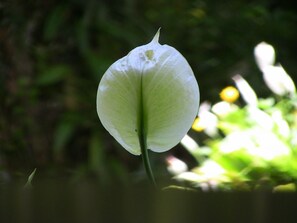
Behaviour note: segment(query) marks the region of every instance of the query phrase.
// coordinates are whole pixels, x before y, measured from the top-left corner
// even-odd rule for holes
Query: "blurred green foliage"
[[[175,47],[187,58],[195,73],[201,89],[201,98],[211,100],[216,97],[218,90],[229,82],[229,77],[236,73],[253,74],[245,77],[260,93],[265,94],[268,90],[262,87],[262,80],[252,58],[251,50],[259,42],[264,40],[274,45],[279,51],[281,61],[290,74],[297,74],[296,57],[297,15],[290,4],[284,1],[266,0],[245,2],[232,0],[225,2],[198,0],[183,1],[179,0],[157,0],[147,1],[123,0],[97,1],[93,0],[43,1],[28,1],[13,0],[0,2],[0,93],[1,99],[0,122],[0,181],[8,181],[21,174],[24,178],[36,167],[38,171],[35,178],[46,176],[72,176],[74,180],[88,175],[95,176],[100,182],[107,183],[116,180],[123,182],[132,181],[128,176],[132,173],[136,176],[142,176],[141,161],[121,149],[102,127],[96,114],[95,100],[98,83],[105,70],[116,60],[126,54],[132,49],[149,41],[158,28],[162,27],[161,42]],[[162,155],[155,159],[156,167],[163,165]]]
[[[170,169],[176,179],[191,186],[205,191],[212,190],[239,190],[250,191],[262,189],[278,192],[285,191],[296,191],[297,177],[297,161],[296,157],[297,151],[297,99],[296,88],[289,75],[285,73],[272,72],[267,75],[266,83],[275,85],[269,85],[272,92],[277,92],[278,87],[282,86],[284,91],[266,98],[257,98],[256,94],[248,83],[238,75],[234,78],[237,89],[230,86],[221,91],[220,96],[222,100],[212,105],[202,103],[198,116],[191,128],[201,133],[197,134],[207,136],[205,140],[199,141],[200,147],[188,134],[181,142],[188,151],[195,158],[198,165],[188,171],[186,165],[180,172],[181,161],[169,162]],[[277,68],[272,61],[265,65]],[[238,100],[239,91],[244,103]],[[257,55],[256,59],[261,58]]]

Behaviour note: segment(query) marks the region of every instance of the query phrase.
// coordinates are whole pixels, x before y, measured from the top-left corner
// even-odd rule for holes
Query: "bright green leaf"
[[[283,185],[279,185],[275,187],[274,187],[273,191],[276,192],[295,192],[296,190],[296,185],[294,183],[290,183],[288,184]]]

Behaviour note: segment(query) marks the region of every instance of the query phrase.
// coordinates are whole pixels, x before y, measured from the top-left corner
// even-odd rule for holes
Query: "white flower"
[[[213,190],[217,189],[217,186],[222,182],[227,182],[229,181],[227,177],[225,176],[226,172],[224,168],[216,162],[212,160],[208,160],[203,163],[201,167],[196,168],[191,171],[193,172],[184,172],[173,178],[180,181],[188,181],[193,183],[197,186],[198,186],[204,191]]]
[[[232,104],[229,103],[225,101],[222,101],[217,103],[212,106],[212,112],[219,116],[224,116],[235,110],[237,107],[236,105]]]
[[[260,42],[254,49],[254,57],[255,55],[256,62],[260,70],[263,72],[266,66],[273,65],[275,61],[275,51],[273,47],[265,42]]]
[[[135,48],[126,56],[113,63],[104,74],[99,85],[97,95],[97,112],[102,124],[107,130],[126,150],[135,155],[140,155],[141,151],[140,144],[155,152],[163,152],[168,150],[180,142],[191,126],[195,117],[198,113],[199,97],[199,92],[198,85],[192,70],[185,58],[173,47],[166,45],[160,45],[158,41],[159,37],[159,30],[152,41],[145,45]]]
[[[200,124],[203,128],[203,130],[208,136],[213,137],[217,135],[218,131],[217,127],[218,123],[218,117],[209,111],[211,107],[209,103],[207,102],[203,102],[200,107],[199,110],[198,115]]]
[[[248,83],[241,75],[237,74],[232,78],[235,82],[236,86],[238,89],[242,97],[247,104],[253,106],[257,106],[258,102],[258,100],[257,96],[255,92],[252,88]]]
[[[215,179],[219,178],[226,173],[225,169],[220,165],[216,162],[211,160],[208,160],[203,163],[203,165],[199,168],[199,172],[207,179],[212,180],[210,179]]]
[[[197,150],[198,148],[199,150],[199,146],[196,141],[192,139],[189,135],[186,134],[183,138],[180,143],[190,152],[193,152]]]
[[[187,167],[186,163],[179,159],[173,156],[170,156],[166,158],[167,166],[168,164],[167,168],[170,173],[174,175],[177,175],[182,173],[188,170],[188,165]]]
[[[296,88],[294,83],[291,78],[284,69],[281,65],[274,65],[275,61],[275,53],[274,48],[270,45],[264,42],[263,42],[259,44],[254,48],[254,53],[256,61],[257,64],[260,70],[262,71],[264,80],[266,84],[272,92],[278,95],[282,96],[286,94],[291,94],[291,95],[296,92]]]
[[[204,131],[208,136],[213,137],[217,135],[218,133],[217,124],[218,126],[218,120],[217,116],[212,113],[208,111],[202,111],[199,115],[200,121],[204,127]]]
[[[293,94],[296,90],[294,82],[281,65],[276,65],[278,66],[266,66],[263,70],[263,74],[264,80],[266,84],[270,89],[272,92],[276,94],[281,96],[287,94]]]
[[[184,172],[174,177],[174,179],[178,180],[179,181],[186,181],[195,182],[197,183],[203,180],[203,177],[193,172],[186,171],[188,172]]]

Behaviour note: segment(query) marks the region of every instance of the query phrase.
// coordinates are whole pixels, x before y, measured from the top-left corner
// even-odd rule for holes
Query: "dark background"
[[[118,145],[116,141],[104,130],[97,116],[95,103],[98,84],[106,69],[116,60],[124,56],[135,47],[149,42],[160,26],[161,30],[160,43],[171,45],[180,51],[192,66],[200,87],[202,101],[207,100],[213,102],[220,100],[218,94],[223,87],[232,84],[231,77],[239,72],[251,84],[261,98],[271,93],[265,86],[261,74],[254,61],[253,52],[254,46],[263,40],[275,46],[278,60],[295,81],[297,76],[296,56],[297,52],[297,12],[293,1],[259,0],[255,1],[173,0],[153,0],[149,1],[121,0],[98,1],[92,0],[78,0],[60,1],[54,0],[32,1],[11,0],[0,2],[0,174],[0,182],[9,182],[15,179],[25,180],[33,169],[37,167],[36,178],[65,178],[75,181],[91,178],[104,184],[115,182],[124,183],[139,181],[145,178],[140,157],[131,155]],[[164,158],[172,153],[191,162],[191,157],[179,146],[164,154],[151,154],[153,167],[158,178],[170,178],[166,171]]]

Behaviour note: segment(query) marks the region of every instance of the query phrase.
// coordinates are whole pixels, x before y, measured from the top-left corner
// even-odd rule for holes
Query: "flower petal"
[[[109,132],[126,150],[135,155],[141,154],[138,136],[139,130],[144,132],[148,149],[157,152],[163,152],[168,150],[180,142],[183,137],[190,128],[198,111],[199,99],[199,92],[198,85],[192,70],[185,58],[175,49],[167,45],[162,45],[158,44],[159,30],[152,41],[148,44],[138,47],[131,51],[128,55],[117,61],[107,70],[100,82],[97,95],[97,111],[100,119],[103,125]],[[139,122],[143,123],[143,129],[140,128]]]

